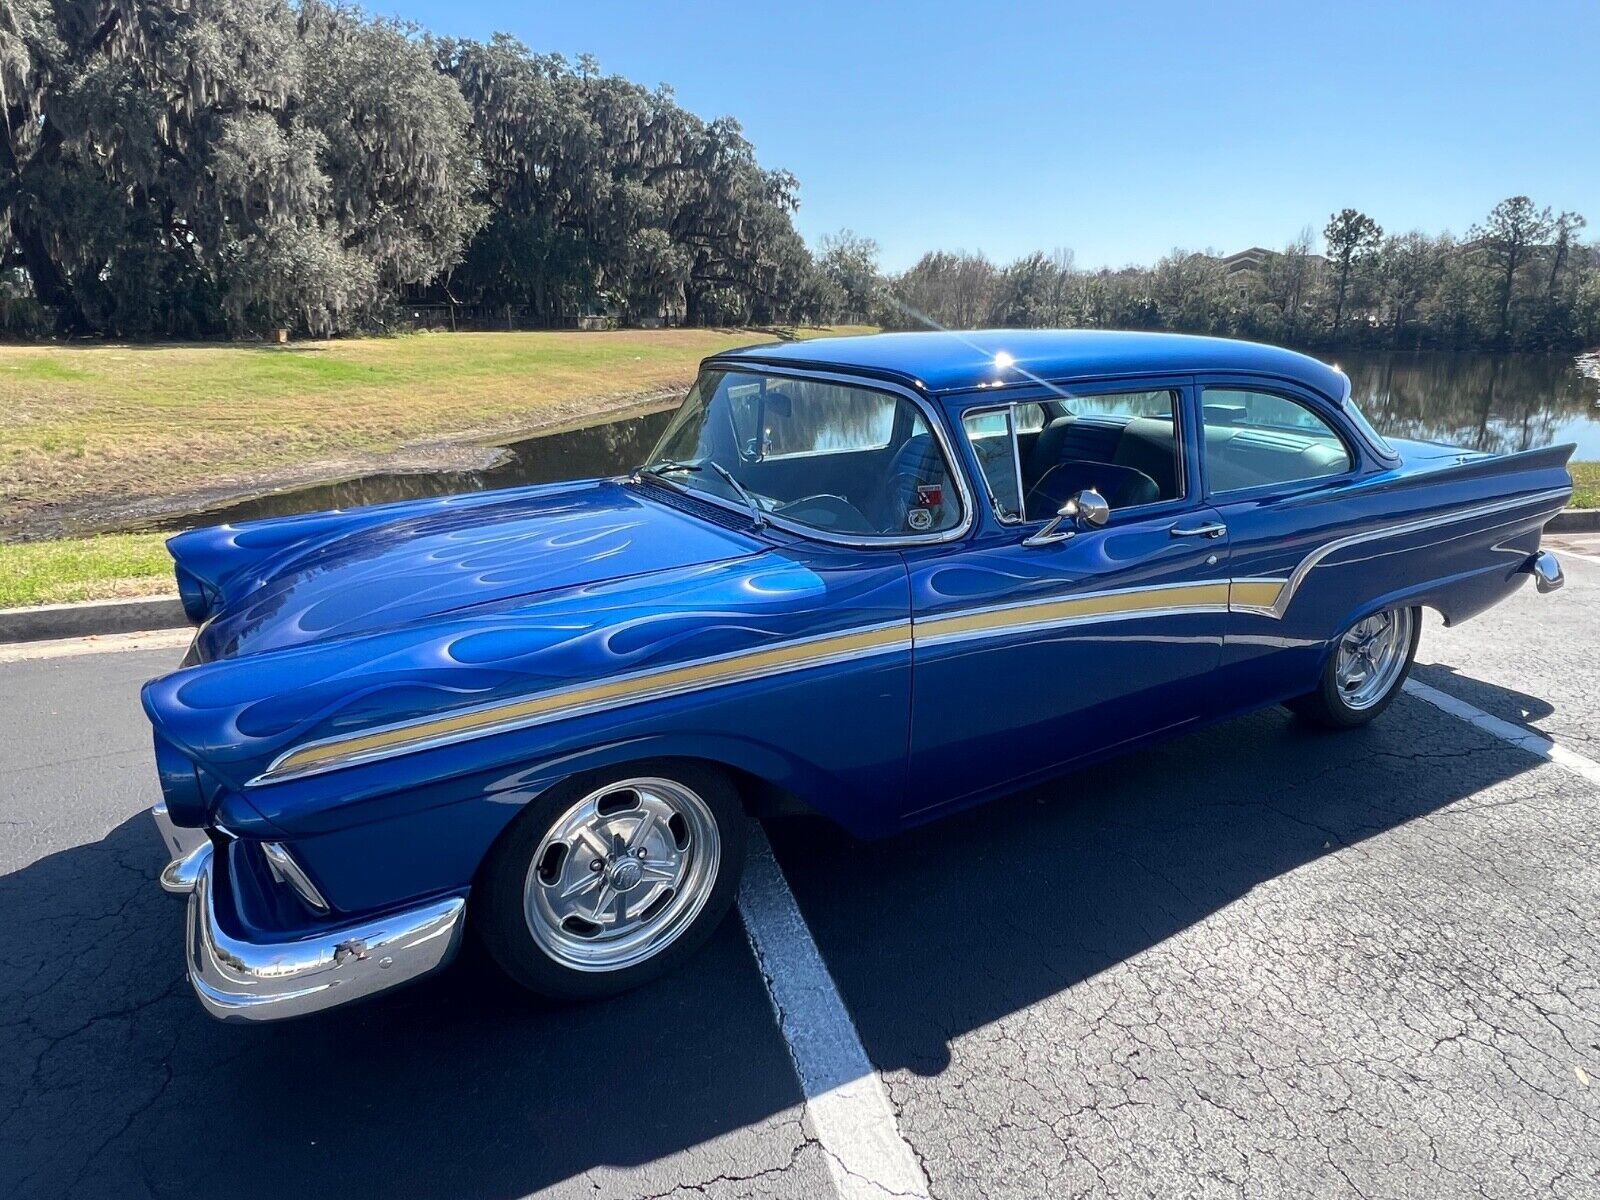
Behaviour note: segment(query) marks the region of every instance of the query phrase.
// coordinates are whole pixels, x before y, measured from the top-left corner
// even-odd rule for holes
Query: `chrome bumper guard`
[[[1564,585],[1564,574],[1556,556],[1548,551],[1539,551],[1531,557],[1521,570],[1533,576],[1538,592],[1542,594],[1549,593],[1559,589]]]
[[[189,979],[207,1012],[229,1022],[281,1020],[348,1003],[426,975],[450,962],[458,949],[464,921],[465,899],[453,896],[398,913],[330,928],[308,937],[282,942],[255,943],[226,934],[217,920],[214,847],[202,831],[174,827],[162,802],[151,812],[173,859],[160,875],[165,890],[188,895],[186,953]]]

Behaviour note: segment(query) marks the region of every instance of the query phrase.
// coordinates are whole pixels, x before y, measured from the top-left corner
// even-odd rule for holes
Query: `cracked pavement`
[[[1600,789],[1406,695],[1371,728],[1346,734],[1308,732],[1274,709],[1166,743],[884,843],[860,844],[815,822],[773,822],[768,835],[935,1196],[1600,1196]],[[162,848],[145,812],[157,793],[136,687],[176,663],[180,651],[154,650],[0,664],[5,710],[0,777],[0,1196],[809,1197],[832,1195],[826,1152],[805,1121],[801,1094],[749,948],[732,919],[688,969],[628,997],[576,1009],[533,1008],[474,954],[440,977],[366,1005],[280,1026],[225,1027],[204,1017],[182,977],[182,906],[155,886]],[[1454,631],[1426,622],[1416,678],[1600,758],[1600,564],[1568,562],[1569,587],[1551,598],[1522,593]]]

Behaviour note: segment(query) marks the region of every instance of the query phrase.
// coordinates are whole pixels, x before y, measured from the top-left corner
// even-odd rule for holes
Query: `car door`
[[[913,700],[906,820],[913,821],[984,798],[1155,731],[1183,726],[1207,710],[1207,680],[1218,665],[1227,599],[1228,532],[1216,513],[1201,501],[1192,384],[1186,377],[1068,388],[1048,400],[1049,410],[951,400],[946,409],[964,464],[987,511],[974,536],[960,543],[905,551],[911,579],[913,631]],[[1043,480],[1063,473],[1071,481],[1097,482],[1116,496],[1104,527],[1076,529],[1062,541],[1038,539],[1058,504],[1052,495],[1048,511],[1033,502]]]
[[[1342,577],[1324,572],[1315,581],[1296,570],[1311,554],[1350,528],[1349,496],[1359,477],[1360,454],[1327,402],[1287,382],[1219,375],[1196,378],[1201,424],[1198,442],[1208,500],[1229,528],[1233,610],[1227,620],[1220,689],[1240,711],[1278,700],[1313,687],[1327,640],[1338,632],[1352,605]]]

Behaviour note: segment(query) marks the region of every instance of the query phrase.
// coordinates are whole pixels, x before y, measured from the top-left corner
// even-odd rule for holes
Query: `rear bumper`
[[[465,898],[447,897],[401,912],[320,929],[311,935],[279,942],[257,942],[230,935],[219,918],[218,905],[226,902],[227,890],[219,886],[214,847],[202,831],[174,827],[160,802],[151,812],[173,857],[160,880],[168,891],[188,894],[186,953],[188,976],[205,1010],[223,1021],[265,1021],[289,1018],[347,1003],[414,980],[447,964],[457,952],[464,923]]]
[[[1561,588],[1564,584],[1564,574],[1556,556],[1548,551],[1539,551],[1533,555],[1521,569],[1525,573],[1529,574],[1534,578],[1538,592],[1542,594],[1552,592]]]

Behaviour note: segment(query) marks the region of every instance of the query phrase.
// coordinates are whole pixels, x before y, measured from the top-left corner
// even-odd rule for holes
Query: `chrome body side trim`
[[[249,781],[249,786],[280,782],[366,762],[654,700],[669,698],[710,687],[739,683],[911,648],[910,620],[865,627],[616,676],[595,682],[378,727],[358,734],[308,742],[280,754],[262,774]]]
[[[271,873],[276,880],[289,886],[310,906],[320,912],[327,912],[330,906],[301,866],[281,843],[262,841],[259,845]]]
[[[447,964],[457,952],[464,924],[465,898],[460,896],[446,897],[400,913],[345,924],[293,941],[256,943],[227,934],[217,919],[218,894],[214,854],[209,844],[199,850],[199,861],[187,916],[187,966],[189,979],[207,1013],[226,1022],[281,1020],[348,1003],[421,977]]]
[[[1106,621],[1194,612],[1243,612],[1280,620],[1308,574],[1333,553],[1365,543],[1454,524],[1568,497],[1567,489],[1557,489],[1377,528],[1331,541],[1307,554],[1287,578],[1225,578],[1098,592],[958,611],[920,620],[875,625],[611,677],[599,681],[382,726],[356,734],[308,742],[285,751],[246,786],[269,784],[542,724],[723,686],[934,644]]]
[[[1386,538],[1420,532],[1554,500],[1561,501],[1549,514],[1560,510],[1570,494],[1570,489],[1554,489],[1542,492],[1379,528],[1333,540],[1308,554],[1283,582],[1275,600],[1271,604],[1244,606],[1249,610],[1280,619],[1301,585],[1312,570],[1331,555],[1351,547]],[[1242,584],[1256,585],[1278,582],[1266,579],[1238,580]]]

